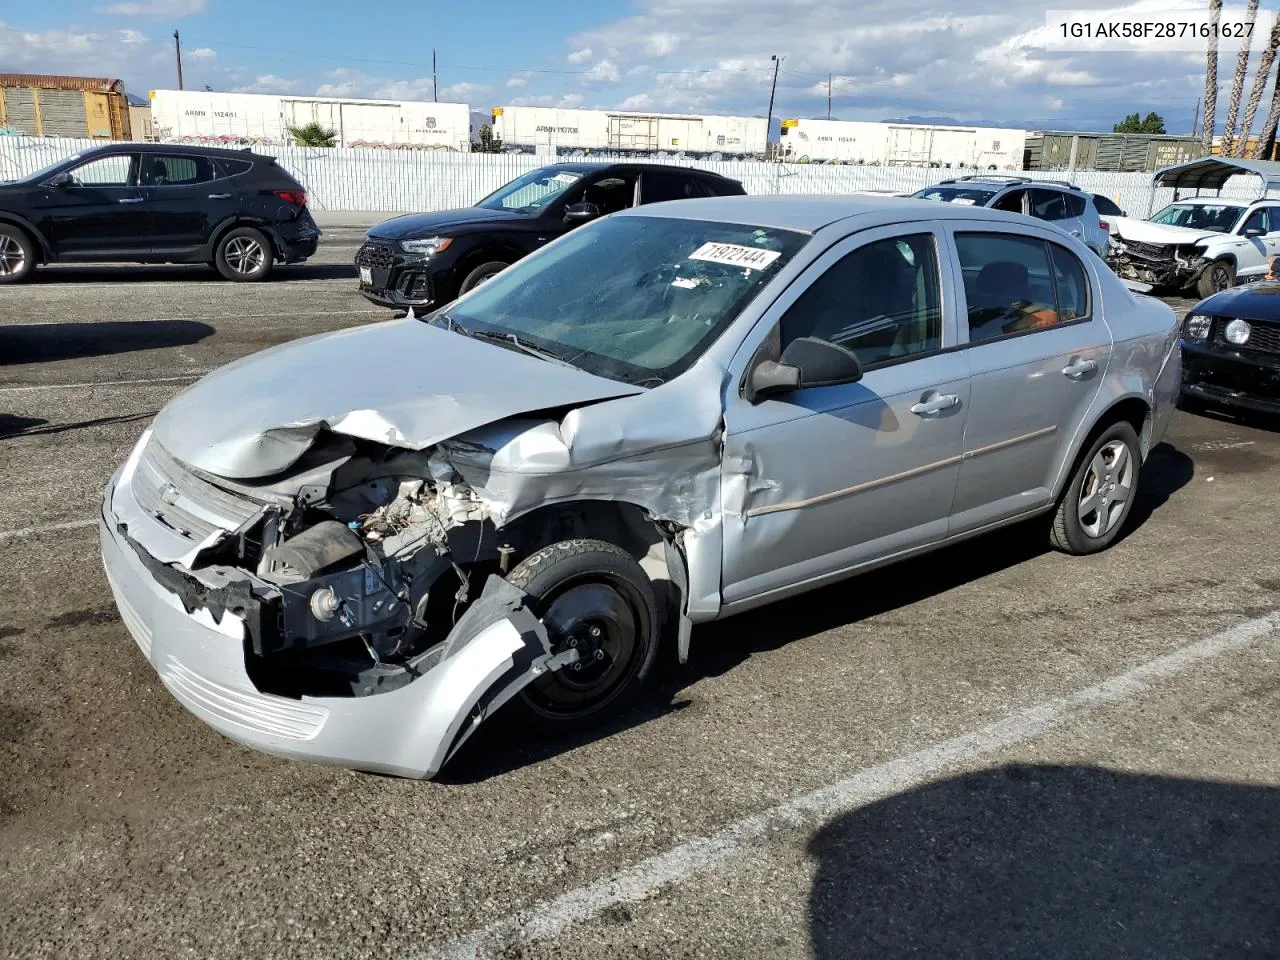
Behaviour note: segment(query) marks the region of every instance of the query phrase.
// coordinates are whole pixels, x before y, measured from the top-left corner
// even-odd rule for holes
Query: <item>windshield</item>
[[[1214,203],[1175,203],[1166,207],[1150,218],[1150,222],[1215,232],[1227,232],[1232,229],[1244,208],[1237,206]]]
[[[705,351],[764,286],[808,240],[807,235],[787,230],[649,216],[614,216],[574,231],[534,256],[515,263],[449,309],[447,320],[469,332],[488,331],[509,335],[594,374],[630,383],[654,385],[682,373]]]
[[[576,171],[550,167],[530,172],[512,181],[479,202],[476,206],[489,209],[508,210],[531,214],[537,214],[581,179],[584,174]]]
[[[984,206],[995,194],[996,190],[970,186],[934,186],[912,193],[913,198],[934,200],[969,205]]]
[[[7,182],[19,182],[38,181],[44,178],[54,170],[72,161],[78,160],[83,154],[75,154],[68,157],[64,157],[31,173],[14,177],[6,175],[0,176],[0,180]]]

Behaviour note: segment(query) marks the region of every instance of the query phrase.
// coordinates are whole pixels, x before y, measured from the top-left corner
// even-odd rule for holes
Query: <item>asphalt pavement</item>
[[[1280,437],[1273,422],[1180,414],[1144,469],[1134,524],[1117,547],[1091,559],[1050,553],[1041,528],[1014,528],[695,631],[689,664],[664,668],[650,696],[607,729],[551,744],[499,723],[475,737],[440,782],[414,782],[277,760],[231,743],[186,713],[161,685],[120,624],[99,564],[94,515],[103,484],[159,407],[206,371],[270,344],[386,318],[357,294],[351,263],[362,225],[329,224],[318,257],[251,288],[222,281],[204,267],[55,267],[0,295],[0,957],[104,958],[585,957],[1141,957],[1280,956],[1280,497]]]

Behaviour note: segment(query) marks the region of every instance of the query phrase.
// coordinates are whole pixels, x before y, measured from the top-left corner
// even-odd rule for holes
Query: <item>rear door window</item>
[[[700,197],[708,195],[701,189],[701,184],[693,178],[665,172],[646,172],[641,175],[641,203],[645,204]]]
[[[1028,191],[1019,189],[1011,191],[998,199],[992,204],[992,208],[999,210],[1010,212],[1019,213],[1023,213],[1023,202]]]
[[[1050,221],[1055,221],[1067,219],[1071,216],[1067,203],[1067,195],[1062,192],[1042,189],[1034,189],[1030,191],[1031,200],[1030,207],[1031,215],[1039,219]]]
[[[214,164],[208,157],[193,155],[167,154],[154,154],[149,159],[150,176],[146,180],[151,186],[178,186],[195,185],[212,181],[216,178]]]
[[[1035,238],[993,233],[957,233],[955,242],[964,282],[970,343],[979,343],[1087,318],[1090,307],[1087,273],[1076,257],[1065,249]]]

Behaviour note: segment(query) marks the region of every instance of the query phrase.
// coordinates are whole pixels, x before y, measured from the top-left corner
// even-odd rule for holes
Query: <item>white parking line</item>
[[[79,520],[0,531],[0,542],[51,532],[55,532],[79,529],[95,525],[99,522],[95,518]]]
[[[844,780],[831,784],[730,824],[709,835],[693,839],[617,873],[516,914],[426,954],[430,958],[472,958],[515,955],[520,945],[555,937],[571,925],[586,920],[619,903],[641,901],[663,888],[712,868],[769,839],[775,832],[813,829],[837,815],[915,787],[942,774],[963,767],[999,751],[1031,740],[1050,730],[1136,696],[1157,682],[1171,678],[1202,662],[1245,647],[1280,629],[1280,611],[1237,625],[1221,633],[1183,647],[1075,693],[1021,710],[988,726],[861,771]]]
[[[10,393],[55,390],[160,384],[193,381],[218,368],[210,368],[183,375],[160,378],[102,381],[94,381],[0,387],[0,393]]]

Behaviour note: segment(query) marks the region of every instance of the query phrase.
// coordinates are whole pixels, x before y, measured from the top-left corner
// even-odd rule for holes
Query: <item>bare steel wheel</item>
[[[1133,505],[1141,465],[1138,436],[1128,422],[1118,422],[1110,425],[1102,431],[1079,459],[1059,502],[1050,536],[1054,546],[1067,553],[1086,554],[1104,549],[1116,540]]]
[[[215,266],[224,277],[236,281],[256,281],[264,279],[271,270],[273,259],[270,241],[258,230],[246,227],[232,229],[219,242],[215,258]]]
[[[10,283],[19,282],[29,276],[35,265],[35,252],[33,243],[22,230],[0,223],[0,283]]]
[[[657,606],[652,584],[639,564],[628,553],[607,542],[583,539],[560,542],[535,552],[513,570],[507,579],[532,597],[534,611],[546,625],[553,653],[577,650],[577,659],[564,668],[542,675],[520,693],[526,711],[545,726],[569,729],[594,724],[621,707],[644,682],[657,652]]]

